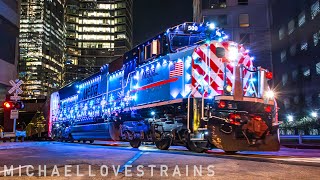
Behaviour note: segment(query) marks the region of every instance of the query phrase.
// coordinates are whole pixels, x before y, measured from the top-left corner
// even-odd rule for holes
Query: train
[[[199,23],[187,22],[170,28],[163,32],[138,45],[111,63],[101,67],[100,71],[82,80],[76,81],[51,94],[50,100],[49,123],[49,134],[53,139],[61,141],[80,141],[92,143],[97,140],[127,141],[133,148],[137,148],[144,142],[153,142],[158,149],[165,150],[172,145],[185,146],[188,150],[200,153],[215,148],[223,149],[227,154],[239,151],[278,151],[280,147],[278,115],[278,109],[274,93],[269,84],[273,77],[273,73],[262,67],[253,66],[254,59],[243,45],[230,40],[223,30],[212,23]]]

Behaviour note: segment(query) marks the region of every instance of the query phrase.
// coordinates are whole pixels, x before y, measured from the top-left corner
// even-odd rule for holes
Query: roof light
[[[215,24],[214,23],[210,23],[209,26],[209,27],[211,30],[215,29]]]

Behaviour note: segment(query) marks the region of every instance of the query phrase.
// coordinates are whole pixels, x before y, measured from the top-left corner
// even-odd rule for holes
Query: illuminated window
[[[288,33],[289,35],[294,31],[295,27],[295,22],[296,21],[292,20],[288,23]]]
[[[281,59],[281,63],[282,62],[286,61],[286,50],[283,50],[280,55]]]
[[[308,48],[308,43],[306,41],[301,43],[301,48],[300,48],[303,52],[303,50],[307,50]]]
[[[317,75],[320,75],[320,63],[319,61],[316,65],[316,71]]]
[[[301,12],[298,18],[298,24],[300,28],[305,22],[305,17],[306,19],[305,14],[303,11],[302,14]]]
[[[153,55],[157,55],[161,52],[159,52],[160,46],[159,40],[153,40],[152,43],[152,57]]]
[[[285,34],[285,27],[281,27],[283,28],[280,28],[279,33],[279,40],[282,40],[284,38]]]
[[[249,15],[247,14],[240,14],[239,17],[239,26],[242,27],[249,27]]]
[[[288,80],[288,75],[287,74],[283,74],[282,77],[282,82],[283,86],[285,86]]]
[[[302,69],[304,77],[309,77],[310,75],[310,68],[309,67],[305,67]]]
[[[320,9],[319,4],[319,0],[317,1],[313,4],[312,3],[311,10],[311,17],[313,20],[318,13],[319,15]]]
[[[320,35],[320,31],[314,34],[313,35],[314,46],[317,46],[318,42],[319,44]]]
[[[292,78],[293,80],[297,80],[298,76],[298,70],[294,70],[293,72],[292,70]]]
[[[291,99],[288,98],[284,99],[284,105],[287,110],[290,106],[290,100]]]

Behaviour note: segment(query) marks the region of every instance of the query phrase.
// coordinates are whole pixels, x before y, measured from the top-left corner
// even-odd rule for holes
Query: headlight
[[[234,46],[230,46],[232,47],[229,47],[228,58],[230,61],[236,61],[238,58],[239,53],[238,52],[238,48]]]
[[[272,90],[268,90],[268,92],[267,90],[265,94],[266,98],[270,99],[274,98],[275,95],[273,91]]]

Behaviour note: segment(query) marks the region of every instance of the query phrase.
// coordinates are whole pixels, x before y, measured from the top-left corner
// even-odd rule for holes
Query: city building
[[[66,0],[65,18],[66,26],[66,46],[67,46],[64,76],[65,84],[67,84],[78,79],[83,79],[98,71],[102,65],[112,62],[113,60],[122,55],[132,47],[132,0]]]
[[[214,22],[218,27],[222,27],[231,40],[241,43],[250,49],[250,54],[255,57],[255,66],[262,66],[272,70],[271,37],[271,17],[270,0],[195,0],[194,5],[195,10],[194,11],[194,20],[202,19],[203,22]],[[202,16],[202,18],[196,17],[197,16]]]
[[[315,117],[319,114],[320,102],[320,89],[319,87],[320,81],[320,15],[319,0],[299,0],[294,3],[290,0],[273,0],[272,3],[273,23],[272,34],[273,60],[275,79],[275,87],[278,92],[278,98],[281,110],[282,120],[297,120],[303,117]]]
[[[18,0],[0,0],[0,102],[4,101],[8,88],[11,86],[9,82],[11,80],[15,80],[17,77],[18,52],[19,22],[19,5]]]
[[[19,43],[20,49],[19,76],[24,82],[23,89],[24,93],[23,96],[27,99],[42,99],[58,88],[62,86],[63,80],[62,72],[64,67],[65,34],[64,23],[64,4],[63,0],[21,0],[20,27],[20,38]]]

